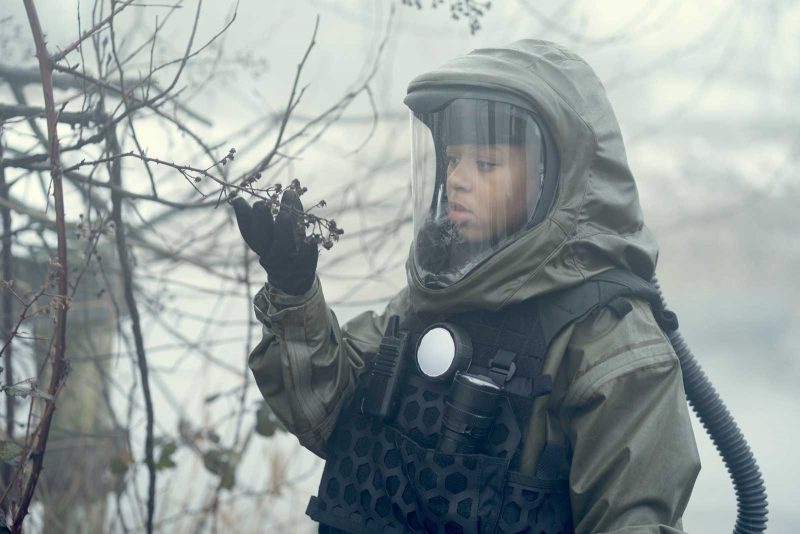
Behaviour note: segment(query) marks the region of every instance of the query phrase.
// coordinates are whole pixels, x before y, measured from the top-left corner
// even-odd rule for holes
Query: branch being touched
[[[179,164],[131,151],[89,161],[84,160],[63,170],[64,174],[73,172],[85,166],[94,166],[124,158],[132,158],[174,169],[186,179],[204,199],[208,194],[202,192],[197,186],[204,178],[212,181],[220,186],[220,199],[229,203],[242,192],[265,202],[275,215],[280,207],[280,197],[284,189],[281,183],[277,183],[264,188],[258,188],[255,184],[263,177],[259,171],[243,179],[239,185],[233,184],[212,173],[214,168],[224,166],[235,159],[236,149],[232,147],[227,154],[213,165],[203,168]],[[310,212],[316,208],[325,208],[328,204],[322,200],[301,213],[297,213],[299,221],[307,235],[306,240],[330,249],[344,232],[333,219],[326,219]],[[288,187],[300,197],[307,192],[307,188],[303,186],[298,179],[294,179]]]
[[[334,219],[327,219],[316,215],[310,212],[316,208],[324,208],[328,205],[325,200],[321,201],[301,212],[292,209],[295,213],[304,233],[306,242],[320,245],[329,251],[344,233],[344,229],[339,228]],[[229,203],[238,196],[240,190],[245,191],[265,202],[270,209],[273,217],[277,216],[278,212],[281,207],[281,194],[284,190],[282,184],[276,183],[264,189],[255,189],[253,185],[261,176],[260,172],[242,181],[242,186],[232,191],[225,200]],[[300,181],[295,178],[286,189],[291,190],[299,197],[308,191],[307,187],[302,186]],[[233,148],[229,156],[236,152]]]

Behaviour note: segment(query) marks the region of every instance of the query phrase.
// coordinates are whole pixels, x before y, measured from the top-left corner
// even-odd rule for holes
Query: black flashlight
[[[441,432],[437,448],[444,453],[473,453],[478,452],[494,421],[499,400],[503,390],[485,376],[457,372],[447,395],[443,412]]]

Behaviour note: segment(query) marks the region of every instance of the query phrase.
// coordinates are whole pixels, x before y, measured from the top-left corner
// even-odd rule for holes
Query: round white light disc
[[[427,331],[420,340],[417,351],[417,360],[420,371],[430,378],[436,378],[445,374],[451,367],[455,358],[455,343],[451,333],[446,328],[440,327],[436,327]]]

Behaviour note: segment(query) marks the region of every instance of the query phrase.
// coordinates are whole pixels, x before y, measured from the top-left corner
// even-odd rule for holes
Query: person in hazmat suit
[[[318,492],[306,509],[324,532],[563,533],[570,532],[681,533],[682,517],[700,467],[683,388],[681,368],[665,332],[675,328],[674,316],[662,308],[648,283],[656,267],[657,245],[643,218],[619,127],[600,80],[581,58],[554,43],[524,39],[505,47],[475,50],[411,81],[405,102],[412,112],[413,203],[414,238],[407,262],[407,284],[380,313],[365,312],[342,326],[326,304],[316,272],[317,246],[305,241],[296,221],[300,201],[292,191],[285,192],[275,220],[264,203],[233,202],[241,233],[267,271],[269,281],[254,299],[256,315],[263,325],[263,337],[248,362],[261,392],[281,422],[306,447],[327,460]]]

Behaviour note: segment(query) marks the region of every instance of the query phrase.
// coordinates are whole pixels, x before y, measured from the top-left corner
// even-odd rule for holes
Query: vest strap
[[[642,298],[650,304],[654,317],[661,328],[668,333],[678,328],[677,316],[665,308],[658,292],[652,284],[635,274],[623,269],[611,269],[595,276],[578,285],[556,293],[543,296],[539,302],[540,318],[546,346],[569,324],[580,321],[599,308],[607,307],[618,317],[623,317],[633,309],[628,298]]]
[[[518,356],[514,353],[503,349],[498,349],[497,353],[489,362],[489,376],[498,386],[503,387],[505,383],[510,381],[515,374],[517,369],[514,359]]]

